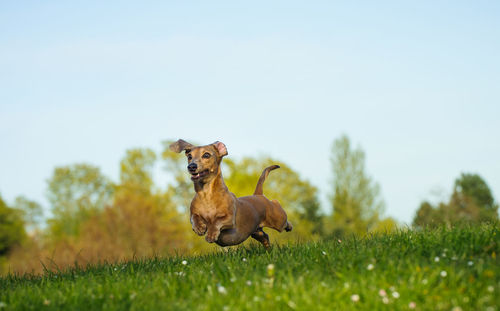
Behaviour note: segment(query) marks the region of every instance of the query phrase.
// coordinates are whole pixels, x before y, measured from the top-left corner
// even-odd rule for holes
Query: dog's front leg
[[[195,214],[192,214],[191,218],[192,228],[195,233],[201,236],[202,236],[206,233],[207,229],[207,225],[203,218],[199,215]]]

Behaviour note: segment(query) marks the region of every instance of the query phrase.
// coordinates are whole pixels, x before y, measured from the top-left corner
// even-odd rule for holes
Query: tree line
[[[148,148],[128,149],[120,162],[119,181],[114,181],[104,175],[98,167],[83,163],[56,167],[47,182],[47,193],[50,215],[44,218],[42,205],[23,196],[18,197],[9,205],[0,196],[0,267],[4,271],[39,272],[43,269],[60,269],[69,265],[122,260],[138,257],[175,254],[199,254],[217,249],[192,233],[188,217],[188,207],[195,192],[186,170],[185,157],[169,151],[168,147],[171,141],[165,141],[160,155]],[[226,158],[223,162],[224,179],[230,190],[238,196],[251,194],[263,168],[272,164],[279,164],[282,169],[270,175],[266,183],[265,196],[278,199],[294,224],[294,231],[285,235],[276,235],[269,231],[272,240],[282,243],[323,239],[338,239],[351,234],[362,236],[370,233],[396,230],[397,224],[391,217],[384,217],[384,202],[377,183],[366,172],[364,151],[359,147],[354,147],[347,136],[343,135],[333,142],[330,159],[332,172],[331,192],[329,196],[330,213],[324,213],[320,203],[318,189],[284,162],[268,157],[244,157],[240,159]],[[462,174],[455,183],[453,193],[449,201],[435,206],[427,202],[422,202],[413,222],[414,227],[451,225],[457,222],[479,223],[498,220],[498,207],[485,181],[476,174]],[[153,171],[156,164],[161,164],[170,181],[165,185],[156,185],[153,179]]]

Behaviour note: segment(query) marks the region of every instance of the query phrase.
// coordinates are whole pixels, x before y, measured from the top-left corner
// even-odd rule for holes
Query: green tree
[[[333,170],[333,192],[330,197],[333,209],[332,216],[332,233],[336,236],[351,234],[363,235],[374,228],[378,221],[384,207],[384,203],[380,196],[380,192],[378,184],[368,177],[365,171],[365,154],[360,147],[353,149],[348,137],[344,135],[335,140],[332,149],[331,162]]]
[[[427,226],[434,227],[434,223],[440,222],[440,218],[438,217],[439,211],[432,204],[427,201],[423,201],[420,205],[417,211],[416,212],[413,222],[413,226],[418,227],[423,227]]]
[[[53,217],[48,222],[51,233],[54,237],[66,235],[73,236],[78,235],[80,224],[87,219],[97,211],[102,209],[108,204],[110,204],[113,192],[113,186],[110,180],[102,174],[99,168],[88,164],[76,164],[73,165],[55,168],[53,175],[48,181],[48,197],[51,207]]]
[[[151,193],[153,189],[153,170],[156,160],[156,155],[153,150],[149,149],[150,148],[144,149],[137,148],[128,150],[127,149],[125,157],[120,161],[120,186],[129,188],[146,193]]]
[[[451,198],[450,203],[457,214],[463,214],[465,218],[468,218],[472,221],[479,222],[490,221],[498,219],[498,207],[489,187],[482,177],[477,174],[462,173],[460,177],[455,180],[453,193]]]
[[[475,174],[462,173],[455,181],[452,193],[448,202],[440,202],[436,207],[427,202],[422,203],[417,211],[412,224],[417,227],[426,227],[424,226],[435,227],[445,224],[450,226],[456,223],[463,223],[478,224],[482,222],[494,221],[498,220],[498,205],[495,201],[487,184],[479,175]]]
[[[22,215],[16,210],[7,206],[7,205],[0,196],[0,257],[8,254],[11,249],[15,246],[20,244],[24,240],[25,236],[24,224],[22,220]]]
[[[170,194],[155,189],[153,178],[153,169],[156,162],[156,154],[150,149],[143,149],[138,148],[128,150],[120,163],[120,183],[116,185],[113,199],[113,203],[84,223],[84,229],[78,242],[80,247],[86,252],[82,253],[89,262],[104,258],[111,260],[130,258],[137,256],[141,257],[178,252],[184,252],[196,248],[196,243],[192,243],[190,236],[195,237],[192,233],[188,218],[178,212],[171,199]]]
[[[34,201],[30,200],[23,196],[18,196],[15,200],[13,208],[21,212],[22,217],[25,225],[28,231],[33,231],[39,226],[42,221],[43,217],[43,211],[42,206],[38,203]]]

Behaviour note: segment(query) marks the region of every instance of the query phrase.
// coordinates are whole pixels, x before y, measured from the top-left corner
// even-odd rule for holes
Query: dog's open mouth
[[[192,180],[197,180],[207,175],[209,171],[208,170],[207,168],[206,170],[204,170],[200,172],[195,173],[191,173],[192,176],[191,177]]]

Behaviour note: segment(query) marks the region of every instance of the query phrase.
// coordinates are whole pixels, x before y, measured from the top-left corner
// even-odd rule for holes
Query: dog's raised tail
[[[278,165],[273,165],[264,169],[258,181],[256,188],[254,192],[254,195],[263,195],[263,185],[270,171],[281,167]]]

